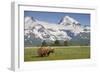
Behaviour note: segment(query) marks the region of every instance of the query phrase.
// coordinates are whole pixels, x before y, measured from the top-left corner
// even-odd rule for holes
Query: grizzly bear
[[[40,47],[37,52],[38,54],[38,56],[44,57],[45,56],[49,56],[51,54],[49,53],[54,53],[54,49],[49,47]]]

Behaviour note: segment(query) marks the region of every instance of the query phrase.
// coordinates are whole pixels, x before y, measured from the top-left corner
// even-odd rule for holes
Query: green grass
[[[47,57],[39,57],[37,54],[37,48],[32,47],[34,48],[25,48],[24,51],[24,61],[39,61],[52,60],[61,60],[74,59],[85,59],[90,58],[90,47],[88,46],[86,47],[71,47],[59,48],[55,48],[55,53],[52,54],[52,53]]]

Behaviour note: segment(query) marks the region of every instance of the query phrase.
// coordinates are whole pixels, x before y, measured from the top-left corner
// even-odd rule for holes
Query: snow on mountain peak
[[[29,24],[33,22],[34,21],[36,20],[32,18],[34,17],[32,17],[26,16],[24,20],[26,21],[24,22]]]
[[[24,20],[25,25],[25,29],[29,29],[30,28],[31,29],[36,23],[36,19],[35,19],[32,17],[26,16]]]
[[[59,24],[66,25],[75,25],[75,24],[79,25],[80,23],[73,18],[69,16],[65,16],[60,20]]]

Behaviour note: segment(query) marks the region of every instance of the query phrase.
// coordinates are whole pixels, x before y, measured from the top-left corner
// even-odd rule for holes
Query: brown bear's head
[[[54,53],[54,49],[52,48],[50,48],[50,52],[53,53]]]

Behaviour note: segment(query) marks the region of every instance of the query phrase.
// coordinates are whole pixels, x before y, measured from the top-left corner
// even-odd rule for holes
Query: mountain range
[[[69,16],[64,16],[61,20],[60,19],[58,24],[57,24],[44,21],[41,21],[36,19],[32,17],[26,16],[24,19],[24,27],[25,25],[24,30],[24,41],[25,45],[34,45],[36,46],[41,45],[41,44],[44,40],[48,43],[55,43],[53,42],[57,40],[62,41],[67,41],[71,43],[72,44],[76,44],[77,42],[77,45],[81,45],[79,44],[82,43],[82,45],[89,45],[90,43],[90,26],[84,26],[79,22],[73,18]]]

